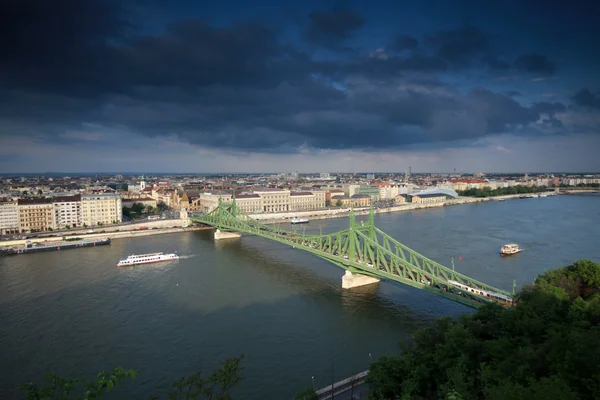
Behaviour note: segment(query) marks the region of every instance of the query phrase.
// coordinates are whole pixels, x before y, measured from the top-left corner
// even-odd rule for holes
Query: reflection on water
[[[133,384],[125,384],[113,393],[116,399],[146,398],[182,376],[203,368],[212,370],[223,358],[245,353],[246,380],[239,389],[243,398],[291,398],[300,388],[312,385],[311,375],[318,387],[367,368],[369,359],[396,351],[398,342],[437,317],[474,311],[463,306],[406,285],[384,282],[347,291],[340,288],[343,270],[308,253],[262,238],[245,235],[240,239],[213,241],[211,230],[115,240],[110,246],[0,258],[0,351],[5,358],[0,365],[0,399],[14,398],[19,384],[53,370],[67,376],[87,376],[119,366],[138,369],[141,377]],[[447,266],[454,256],[456,270],[510,291],[514,278],[521,287],[539,273],[584,258],[600,261],[596,239],[600,236],[600,197],[562,196],[523,201],[518,200],[376,215],[377,226],[406,245]],[[118,268],[116,262],[127,255],[159,251],[179,253],[179,261]],[[349,227],[346,219],[310,222],[297,230],[308,233],[331,232]],[[518,243],[527,250],[513,257],[499,257],[498,250],[504,243]]]

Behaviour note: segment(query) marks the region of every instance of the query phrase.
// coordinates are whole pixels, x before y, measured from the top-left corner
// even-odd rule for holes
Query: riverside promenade
[[[288,223],[291,218],[308,218],[311,220],[317,220],[348,217],[351,210],[350,208],[340,208],[332,207],[325,210],[300,211],[262,214],[263,213],[251,214],[250,217],[264,224],[271,224]],[[417,204],[407,203],[391,207],[377,208],[373,211],[377,214],[398,212],[458,205],[512,199],[517,199],[524,194],[509,195],[481,198],[465,197],[461,197],[437,203],[423,204]],[[354,212],[357,216],[369,214],[370,207],[364,207],[360,208],[355,208]]]

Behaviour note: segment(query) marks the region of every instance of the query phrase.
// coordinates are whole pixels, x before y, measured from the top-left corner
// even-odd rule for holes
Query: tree
[[[336,203],[337,208],[338,207],[341,207],[343,203],[342,202],[339,198]]]
[[[105,392],[110,390],[121,381],[128,378],[135,379],[136,375],[136,371],[132,370],[125,370],[121,368],[117,368],[109,373],[103,371],[98,374],[95,380],[87,382],[83,378],[69,379],[59,377],[54,373],[50,373],[46,375],[46,382],[42,387],[38,387],[36,384],[28,383],[22,385],[20,391],[25,394],[27,400],[34,400],[71,399],[84,400],[93,399],[103,396]]]
[[[71,228],[71,226],[70,225],[66,225],[65,228],[65,229],[70,230]]]
[[[414,343],[406,344],[401,355],[384,357],[371,364],[367,380],[372,390],[371,399],[419,398],[490,399],[587,399],[600,398],[600,366],[597,361],[600,357],[600,264],[585,260],[581,260],[570,266],[549,271],[537,278],[534,285],[523,288],[516,297],[517,305],[507,310],[496,304],[483,305],[475,314],[461,316],[457,319],[443,318],[431,326],[414,334]]]
[[[47,381],[43,388],[31,383],[27,383],[21,386],[21,391],[27,400],[91,400],[102,396],[126,378],[135,379],[137,371],[118,368],[109,373],[102,372],[98,374],[95,380],[86,383],[83,378],[69,379],[62,378],[53,373],[46,375]],[[183,377],[173,384],[166,398],[170,400],[198,400],[202,399],[213,400],[231,400],[230,390],[245,379],[240,375],[244,368],[240,364],[244,357],[243,353],[242,355],[225,360],[218,369],[204,379],[201,372],[196,373],[187,377]],[[151,396],[150,400],[160,400],[160,396]]]
[[[313,388],[306,388],[299,392],[294,398],[294,400],[318,400],[318,396]]]

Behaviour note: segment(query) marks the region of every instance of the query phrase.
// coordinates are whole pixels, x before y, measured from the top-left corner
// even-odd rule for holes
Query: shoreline
[[[188,226],[186,227],[162,228],[143,230],[132,230],[126,231],[86,234],[81,234],[81,241],[96,239],[109,238],[111,241],[121,239],[166,234],[213,229],[208,227],[194,226]],[[75,242],[67,242],[62,239],[62,237],[48,237],[46,238],[22,239],[10,241],[5,241],[0,248],[10,248],[23,247],[28,240],[32,243],[50,244],[69,243],[77,243]]]
[[[350,211],[349,207],[344,209],[336,209],[280,213],[282,217],[278,217],[271,214],[267,215],[263,214],[251,214],[250,217],[255,219],[266,225],[274,224],[289,223],[291,218],[295,217],[302,218],[310,218],[310,220],[319,220],[339,218],[348,218]],[[511,199],[518,199],[525,194],[514,194],[512,195],[506,195],[482,198],[468,197],[462,197],[438,203],[424,204],[418,204],[406,203],[402,205],[377,209],[374,210],[375,214],[391,213],[415,210],[450,206]],[[371,208],[364,207],[354,209],[355,216],[361,216],[368,215]]]
[[[184,220],[172,221],[145,221],[130,227],[130,230],[122,231],[116,231],[116,227],[104,233],[87,234],[82,231],[72,231],[68,232],[70,236],[76,235],[83,240],[105,238],[114,240],[164,234],[215,229],[211,227],[192,225],[186,225]],[[289,212],[274,214],[250,214],[249,216],[265,225],[278,224],[289,224],[292,217],[308,218],[312,220],[322,220],[348,217],[351,210],[350,208],[335,208],[333,209]],[[397,206],[375,209],[375,214],[391,213],[441,207],[511,199],[517,199],[525,194],[515,194],[482,198],[462,197],[439,203],[425,204],[414,204],[408,203]],[[41,243],[56,244],[64,241],[62,234],[58,237],[49,237],[13,240],[0,243],[0,248],[12,248],[24,246],[28,239],[32,243]],[[354,208],[355,216],[364,216],[369,214],[370,208]],[[156,225],[144,230],[139,230],[140,226],[150,226]],[[563,195],[570,192],[556,194]],[[181,226],[171,226],[175,224]]]

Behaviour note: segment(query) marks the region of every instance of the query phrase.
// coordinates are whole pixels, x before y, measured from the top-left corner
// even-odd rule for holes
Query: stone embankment
[[[307,218],[311,220],[316,220],[337,218],[348,217],[351,208],[332,208],[327,210],[302,211],[296,212],[260,214],[255,214],[249,215],[254,219],[258,220],[265,224],[289,223],[290,219],[295,217],[300,218]],[[427,204],[416,204],[408,203],[397,206],[384,208],[379,208],[375,209],[375,214],[406,211],[422,209],[474,203],[518,198],[524,194],[517,194],[513,195],[508,195],[484,198],[461,197],[443,202]],[[355,208],[354,212],[356,216],[368,215],[371,209],[367,208]]]
[[[192,231],[196,230],[213,229],[208,227],[201,227],[189,225],[189,220],[177,219],[165,220],[146,221],[123,225],[98,227],[65,231],[53,232],[53,236],[5,241],[0,242],[0,247],[23,247],[28,240],[34,243],[51,243],[62,242],[64,237],[79,237],[83,240],[98,238],[109,238],[112,240],[123,238],[147,236],[152,235]],[[92,229],[95,233],[85,233]]]

